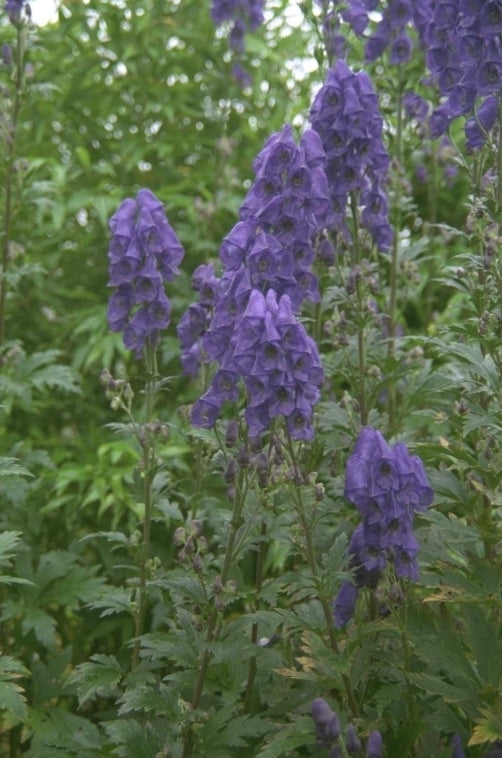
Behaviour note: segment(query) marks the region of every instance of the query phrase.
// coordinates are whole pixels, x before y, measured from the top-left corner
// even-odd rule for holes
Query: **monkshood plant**
[[[200,250],[212,249],[210,239],[186,255],[157,195],[147,188],[131,191],[110,219],[108,324],[122,359],[100,375],[114,418],[108,427],[133,462],[124,474],[110,457],[111,528],[101,528],[104,505],[97,509],[94,529],[84,530],[76,507],[61,539],[73,540],[69,549],[31,556],[52,502],[40,512],[19,507],[28,472],[10,457],[2,461],[0,477],[14,482],[0,552],[8,594],[1,595],[2,643],[0,705],[8,713],[0,740],[10,758],[161,758],[274,758],[297,757],[450,758],[497,756],[502,729],[501,545],[500,242],[500,95],[495,79],[500,49],[499,2],[360,2],[315,2],[306,15],[320,30],[330,69],[315,72],[316,91],[309,109],[311,128],[297,120],[271,135],[257,156],[236,221],[211,259],[200,261]],[[451,177],[442,178],[424,202],[409,177],[427,153],[429,170],[442,149],[471,183],[464,230],[447,229],[433,193],[445,198]],[[243,55],[244,34],[272,21],[259,2],[212,3],[214,23],[233,23],[230,42],[235,55]],[[174,352],[176,330],[182,376],[165,376],[164,359]],[[431,147],[431,133],[442,137],[445,126],[458,146]],[[22,3],[7,3],[15,31],[24,20]],[[28,522],[32,545],[24,547],[15,519]],[[196,301],[187,306],[183,286],[191,272]],[[435,85],[424,100],[426,62]]]

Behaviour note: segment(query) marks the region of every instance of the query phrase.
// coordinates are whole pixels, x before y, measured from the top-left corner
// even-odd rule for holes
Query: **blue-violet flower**
[[[110,219],[109,226],[112,233],[108,254],[109,262],[109,286],[116,288],[110,299],[108,309],[108,321],[112,331],[123,331],[124,346],[135,352],[136,357],[141,357],[146,346],[157,347],[161,331],[169,325],[171,306],[164,290],[164,283],[173,280],[184,253],[178,238],[167,220],[163,206],[159,199],[148,189],[141,189],[135,198],[126,198]]]

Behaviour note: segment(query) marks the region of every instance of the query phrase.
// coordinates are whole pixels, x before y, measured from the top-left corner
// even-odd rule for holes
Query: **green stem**
[[[499,129],[498,130],[498,142],[496,154],[497,177],[496,178],[496,216],[500,237],[500,232],[502,225],[502,145],[502,138],[501,134],[502,126],[502,99],[499,97],[499,107],[498,111],[499,115],[498,122]]]
[[[156,372],[155,353],[148,344],[145,351],[145,360],[147,372],[145,390],[145,431],[143,439],[139,441],[143,446],[143,490],[144,512],[143,531],[139,559],[139,568],[138,603],[135,627],[135,641],[132,659],[132,669],[136,667],[138,663],[142,636],[144,629],[147,607],[147,568],[149,553],[151,530],[152,491],[155,461],[155,449],[146,426],[152,421]]]
[[[368,406],[366,376],[367,369],[366,364],[366,339],[364,323],[364,307],[363,294],[361,290],[361,282],[357,280],[356,285],[357,308],[358,312],[357,317],[357,347],[358,357],[359,387],[358,400],[361,425],[366,427],[368,420]],[[350,201],[353,231],[353,260],[354,266],[359,266],[361,261],[361,255],[359,233],[358,204],[356,195],[351,192]]]
[[[293,494],[301,525],[304,533],[307,561],[317,586],[318,596],[326,623],[330,647],[336,655],[340,655],[340,650],[336,636],[330,604],[328,599],[323,595],[311,529],[305,510],[301,489],[295,486]],[[346,674],[341,674],[349,708],[354,719],[359,718],[359,710],[350,679]],[[287,447],[294,470],[298,469],[297,462],[292,440],[287,433]]]
[[[242,521],[242,512],[245,500],[244,477],[241,468],[239,475],[234,497],[232,514],[221,574],[221,582],[224,588],[228,579],[233,559],[237,533]],[[203,652],[191,704],[192,712],[198,708],[203,691],[206,677],[212,655],[211,649],[207,648]],[[221,613],[214,607],[208,619],[206,638],[208,646],[218,638],[221,627]],[[182,758],[190,758],[193,751],[193,737],[191,729],[186,730],[184,740]]]
[[[267,525],[265,521],[262,521],[260,531],[260,543],[257,560],[255,579],[255,585],[257,604],[263,581],[263,576],[266,547],[265,536],[266,538]],[[257,668],[255,655],[250,658],[248,669],[248,675],[243,708],[243,713],[248,713],[250,708]],[[258,638],[258,622],[253,622],[251,630],[251,642],[256,645]]]
[[[413,688],[411,684],[409,676],[411,669],[410,663],[411,656],[407,633],[407,628],[408,624],[407,617],[407,598],[406,587],[402,586],[402,590],[405,601],[403,607],[403,613],[399,615],[401,628],[401,638],[403,653],[403,673],[405,681],[406,691],[406,702],[408,713],[408,724],[417,724],[417,717],[415,711],[415,702],[413,696]],[[410,745],[410,758],[415,758],[416,754],[415,745]]]
[[[16,146],[17,129],[18,125],[23,87],[23,66],[26,37],[26,27],[20,22],[17,26],[17,40],[15,60],[16,66],[13,110],[9,136],[7,140],[6,171],[4,202],[4,218],[2,234],[0,283],[0,347],[4,346],[5,338],[6,307],[7,291],[7,274],[9,259],[9,248],[12,220],[12,188],[14,172],[14,162]]]
[[[401,189],[400,170],[402,163],[403,141],[403,124],[402,120],[403,114],[402,98],[403,92],[403,80],[400,69],[398,67],[398,82],[396,100],[396,106],[397,120],[395,140],[395,154],[398,174],[394,182],[394,231],[390,267],[390,286],[388,316],[388,336],[387,351],[391,367],[395,354],[397,318],[397,300],[399,253],[399,236],[398,231],[401,227]],[[395,422],[397,397],[395,384],[391,382],[388,389],[388,403],[389,429],[393,430]]]

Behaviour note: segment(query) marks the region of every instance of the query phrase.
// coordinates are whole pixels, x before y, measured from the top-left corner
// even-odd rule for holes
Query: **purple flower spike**
[[[211,12],[211,16],[215,25],[219,26],[227,21],[231,23],[229,38],[230,48],[239,55],[243,55],[245,48],[245,44],[244,37],[246,32],[254,30],[264,22],[264,0],[212,0]],[[235,77],[239,80],[240,76]],[[241,67],[238,68],[242,71]]]
[[[489,0],[467,3],[463,0],[440,0],[436,4],[426,27],[425,36],[428,45],[427,62],[433,78],[437,81],[440,93],[445,101],[433,112],[431,119],[431,136],[439,136],[445,132],[454,118],[463,115],[469,115],[477,110],[477,117],[467,119],[466,126],[467,147],[475,151],[484,144],[487,134],[494,125],[498,113],[493,111],[495,101],[500,100],[502,88],[502,47],[500,34],[502,27],[502,6],[499,0]],[[479,106],[479,98],[485,99]]]
[[[353,581],[344,583],[334,601],[334,620],[336,626],[343,626],[352,618],[359,588],[364,586],[374,589],[389,561],[393,564],[397,575],[416,581],[418,577],[417,555],[419,546],[413,532],[413,518],[416,511],[422,511],[429,507],[433,499],[433,492],[428,482],[422,462],[418,456],[410,456],[406,446],[398,441],[392,449],[377,429],[366,427],[361,430],[352,454],[347,462],[344,493],[346,498],[356,506],[362,519],[352,534],[349,545],[350,566],[353,570]]]
[[[109,285],[116,288],[110,299],[108,309],[108,320],[111,331],[123,331],[124,345],[135,352],[136,357],[142,357],[146,345],[156,347],[160,338],[160,332],[168,326],[170,319],[170,303],[164,291],[164,282],[173,280],[184,254],[183,249],[175,233],[167,221],[162,203],[149,189],[141,189],[135,198],[126,198],[110,219],[109,226],[112,233],[108,254],[109,262]]]
[[[332,711],[326,701],[322,698],[316,698],[311,705],[311,713],[314,721],[317,741],[320,746],[328,747],[340,737],[341,730],[340,723],[337,714]]]
[[[333,218],[324,167],[326,158],[319,134],[308,129],[296,143],[291,125],[286,124],[281,132],[271,135],[254,161],[255,179],[240,209],[240,220],[224,239],[220,249],[220,257],[223,268],[221,278],[214,277],[214,270],[203,272],[207,279],[202,287],[200,272],[194,276],[194,289],[199,292],[199,303],[191,306],[181,320],[178,331],[182,343],[185,372],[194,369],[200,360],[215,361],[222,370],[236,372],[247,392],[246,420],[251,434],[258,437],[268,429],[273,419],[281,415],[292,439],[311,440],[314,434],[312,423],[313,406],[319,401],[323,372],[317,348],[296,317],[303,301],[319,302],[318,280],[311,269],[316,257],[314,242]],[[223,397],[219,388],[211,385],[204,399],[220,407],[230,397]],[[197,404],[193,421],[211,426],[215,417],[213,413],[201,413]],[[208,326],[204,325],[202,305],[207,306]]]
[[[236,383],[239,378],[243,380],[247,393],[247,407],[245,416],[251,435],[260,435],[269,427],[272,420],[279,416],[284,417],[291,438],[309,440],[314,436],[311,421],[313,406],[319,399],[323,372],[316,346],[294,315],[290,298],[285,294],[278,300],[275,290],[269,290],[266,296],[254,288],[250,294],[246,308],[235,323],[229,339],[228,347],[220,362],[222,368],[216,374],[208,391],[194,407],[192,422],[198,426],[212,426],[217,414],[206,412],[202,415],[201,409],[207,411],[207,402],[220,409],[226,400],[237,400],[238,394]],[[200,407],[202,400],[206,405]]]
[[[346,238],[351,238],[345,218],[350,197],[355,195],[363,211],[361,223],[370,233],[374,241],[382,251],[388,250],[392,241],[392,230],[388,216],[388,205],[383,188],[386,183],[389,159],[382,140],[382,120],[378,107],[378,99],[368,75],[363,71],[354,73],[343,60],[338,60],[334,67],[329,70],[325,84],[318,92],[312,105],[310,116],[313,128],[319,136],[326,153],[326,174],[328,182],[328,189],[334,212],[333,224],[336,231]]]

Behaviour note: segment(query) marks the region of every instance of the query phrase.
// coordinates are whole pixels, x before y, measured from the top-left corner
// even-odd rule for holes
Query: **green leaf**
[[[21,541],[22,533],[17,531],[6,531],[1,533],[0,534],[0,566],[9,566],[10,562],[16,551]]]
[[[288,724],[282,724],[272,738],[268,740],[263,748],[256,754],[256,758],[283,758],[290,755],[296,749],[315,744],[313,725],[312,718],[305,716],[296,719]]]
[[[464,609],[463,616],[467,631],[466,640],[474,655],[476,666],[480,676],[485,682],[498,688],[502,680],[502,641],[499,622],[494,620],[484,609],[473,606]]]
[[[38,641],[48,648],[54,647],[56,642],[55,634],[56,624],[56,620],[41,608],[29,606],[25,608],[23,618],[21,624],[21,628],[24,635],[26,635],[31,631],[33,631]]]
[[[13,475],[26,477],[32,475],[29,471],[22,466],[17,463],[17,459],[13,458],[5,457],[0,457],[0,477]]]
[[[114,655],[96,654],[91,657],[89,661],[78,665],[68,678],[68,683],[76,688],[80,706],[98,696],[104,697],[108,697],[116,694],[116,688],[122,677],[123,673],[122,669]]]
[[[109,737],[116,746],[114,752],[120,758],[155,758],[158,754],[162,755],[162,751],[165,745],[164,741],[153,726],[149,723],[143,724],[131,719],[118,719],[115,721],[105,724],[105,729]]]
[[[23,687],[15,681],[22,677],[28,677],[30,674],[21,662],[9,656],[0,654],[0,711],[2,711],[8,725],[13,726],[18,723],[25,721],[27,717],[27,705]]]
[[[27,758],[86,758],[102,758],[103,738],[96,725],[89,720],[53,705],[47,708],[34,710],[30,713],[30,725],[33,731],[30,748],[23,756]]]

